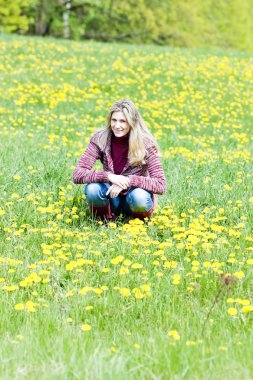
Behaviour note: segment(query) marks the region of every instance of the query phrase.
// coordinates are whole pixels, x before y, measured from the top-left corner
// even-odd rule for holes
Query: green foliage
[[[29,8],[33,5],[33,0],[10,0],[8,1],[4,0],[0,0],[0,29],[9,32],[13,32],[20,31],[24,32],[28,30],[29,22],[34,22],[26,13]]]
[[[128,0],[124,1],[118,0],[70,0],[70,9],[66,10],[66,3],[62,0],[11,0],[6,6],[4,0],[0,0],[0,24],[5,31],[27,31],[29,25],[29,33],[41,35],[50,35],[60,37],[64,37],[64,29],[68,29],[71,39],[90,39],[106,41],[123,41],[139,43],[151,43],[182,47],[205,47],[238,48],[244,50],[253,50],[253,9],[251,0],[222,0],[218,2],[214,0],[138,0]],[[68,14],[67,26],[62,19]]]

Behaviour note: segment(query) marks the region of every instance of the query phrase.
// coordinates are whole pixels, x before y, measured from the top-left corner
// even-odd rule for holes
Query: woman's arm
[[[95,134],[91,139],[89,144],[83,155],[81,157],[77,164],[77,165],[73,173],[72,179],[75,184],[79,184],[97,182],[109,182],[108,176],[108,172],[96,170],[92,168],[96,161],[101,158],[101,152],[98,146],[95,142]]]
[[[89,144],[87,148],[82,156],[78,162],[72,176],[74,184],[79,184],[97,182],[109,182],[116,185],[121,187],[123,189],[127,189],[129,186],[129,178],[121,175],[116,175],[109,172],[96,170],[92,168],[96,161],[96,160],[101,159],[101,152],[96,142],[96,138],[97,134],[95,134],[91,139]]]
[[[136,175],[129,175],[130,182],[130,186],[137,187],[141,188],[156,194],[164,194],[167,186],[162,166],[154,146],[148,147],[147,168],[149,175],[149,177],[140,176]]]

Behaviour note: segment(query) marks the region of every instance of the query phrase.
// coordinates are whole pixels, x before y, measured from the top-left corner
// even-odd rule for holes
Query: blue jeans
[[[103,210],[106,214],[106,210],[108,210],[108,206],[113,213],[117,216],[121,214],[129,216],[139,217],[143,218],[151,216],[153,206],[152,193],[140,188],[131,188],[125,195],[120,193],[117,197],[113,198],[107,198],[106,193],[111,184],[105,183],[90,183],[86,185],[84,193],[89,206],[93,211],[97,211],[98,213],[103,215]]]

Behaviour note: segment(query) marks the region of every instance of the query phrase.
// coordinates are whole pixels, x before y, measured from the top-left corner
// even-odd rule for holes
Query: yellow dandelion
[[[130,274],[129,273],[129,269],[123,266],[120,268],[120,275]]]
[[[143,265],[138,263],[134,263],[134,265],[133,263],[131,267],[134,269],[139,269],[143,268]]]
[[[20,310],[24,310],[25,306],[23,305],[25,304],[20,303],[16,304],[14,308],[16,308],[14,309],[19,311]]]
[[[248,313],[252,311],[253,311],[253,305],[246,305],[248,306],[243,306],[243,308],[241,310],[242,313]]]
[[[233,316],[237,315],[237,309],[231,307],[230,309],[229,307],[227,311],[229,315]]]
[[[82,331],[87,331],[91,330],[91,326],[88,324],[86,323],[81,326]]]
[[[120,255],[116,257],[111,260],[111,263],[115,265],[119,264],[120,263],[124,260],[124,257],[121,255]]]
[[[237,271],[239,272],[235,272],[234,275],[236,278],[241,279],[245,277],[245,275],[243,271]]]
[[[121,288],[119,291],[121,295],[124,295],[122,296],[127,297],[131,295],[131,293],[129,289],[127,288]]]
[[[173,339],[177,341],[178,340],[180,340],[180,336],[178,332],[176,331],[178,330],[170,330],[168,333],[169,336],[173,338]]]
[[[88,310],[93,310],[93,306],[89,305],[85,307],[85,310],[90,311]]]
[[[14,291],[18,289],[18,286],[14,285],[9,285],[11,286],[6,285],[1,287],[3,288],[2,289],[10,292]]]
[[[241,300],[240,304],[244,306],[246,306],[250,305],[250,301],[248,299],[245,299]]]

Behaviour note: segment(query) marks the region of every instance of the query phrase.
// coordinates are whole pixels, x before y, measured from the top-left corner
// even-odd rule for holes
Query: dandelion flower
[[[169,336],[173,338],[173,339],[177,341],[178,340],[180,340],[180,336],[178,332],[176,331],[178,330],[170,330],[168,333]]]
[[[243,308],[241,310],[242,313],[248,313],[252,311],[253,311],[253,305],[246,305],[248,306],[243,306]]]
[[[90,325],[86,323],[87,324],[83,324],[81,327],[82,331],[87,331],[91,330],[91,326]]]
[[[24,304],[20,303],[16,304],[14,308],[16,308],[14,309],[19,311],[20,310],[24,310],[25,306],[24,308]]]
[[[237,314],[237,309],[231,307],[230,309],[229,307],[227,311],[229,315],[234,316]]]

